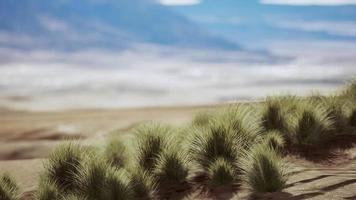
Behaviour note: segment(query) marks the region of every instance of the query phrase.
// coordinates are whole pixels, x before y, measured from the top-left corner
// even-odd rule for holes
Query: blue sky
[[[356,41],[356,0],[263,0],[259,1],[255,0],[200,0],[160,0],[165,5],[170,6],[175,10],[207,29],[212,33],[225,38],[231,41],[250,47],[262,48],[271,43],[278,41],[292,41],[297,39],[304,41]]]

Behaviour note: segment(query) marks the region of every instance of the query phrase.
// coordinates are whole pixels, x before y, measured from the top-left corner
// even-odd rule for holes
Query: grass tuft
[[[209,126],[199,129],[194,129],[195,132],[190,145],[189,150],[189,154],[192,160],[194,160],[198,165],[204,169],[208,169],[211,163],[215,162],[215,160],[219,158],[223,158],[230,162],[235,162],[238,156],[238,148],[232,129],[228,127],[221,123],[215,122],[210,122]]]
[[[166,137],[171,131],[169,127],[154,123],[148,123],[150,124],[145,124],[138,127],[135,131],[137,138],[137,150],[138,148],[137,157],[138,165],[142,167],[146,170],[151,171],[153,170],[161,153],[166,146]]]
[[[134,199],[143,200],[147,200],[154,199],[154,196],[156,192],[157,184],[154,180],[152,176],[145,170],[139,167],[137,167],[131,172],[130,183],[131,187],[133,191],[133,195]]]
[[[76,175],[80,172],[78,170],[82,163],[84,157],[83,155],[85,151],[84,148],[77,144],[70,142],[61,145],[55,149],[53,153],[50,154],[49,159],[47,163],[45,163],[45,175],[49,181],[56,184],[59,189],[64,192],[68,192],[73,191],[76,187],[74,179]]]
[[[198,112],[194,117],[192,121],[192,123],[195,127],[196,126],[202,127],[208,125],[209,123],[213,118],[214,117],[212,113],[208,111],[200,111],[202,112]]]
[[[113,137],[111,138],[110,138],[109,142],[106,147],[104,153],[104,155],[107,161],[114,167],[120,168],[124,167],[127,163],[128,161],[127,154],[127,150],[125,145],[121,139],[117,137]]]
[[[243,170],[242,180],[246,183],[249,189],[254,192],[264,193],[265,192],[275,192],[280,191],[285,188],[286,184],[287,177],[286,168],[281,158],[276,151],[264,145],[256,145],[248,154],[242,162]]]
[[[231,163],[227,161],[223,158],[218,158],[209,166],[208,171],[209,185],[214,187],[227,185],[232,184],[236,177],[235,169],[234,168]]]
[[[179,153],[177,148],[172,147],[171,149],[168,149],[163,152],[160,156],[154,174],[155,177],[160,184],[161,185],[172,185],[181,183],[185,181],[188,175],[188,171],[187,160],[185,156],[180,153]]]
[[[83,167],[80,168],[76,178],[78,187],[78,192],[84,196],[85,198],[92,199],[103,199],[105,183],[108,171],[109,171],[110,167],[105,161],[99,158],[93,157],[85,163]]]
[[[288,124],[288,120],[285,112],[285,108],[283,102],[282,104],[283,101],[277,99],[267,98],[267,99],[264,110],[262,116],[262,125],[265,131],[279,131],[283,133],[288,132],[289,129]]]
[[[285,141],[280,132],[276,131],[271,131],[267,132],[263,139],[262,139],[265,144],[272,149],[278,152],[281,152],[285,146]]]
[[[18,200],[20,199],[20,195],[19,188],[15,181],[14,181],[12,177],[11,177],[7,174],[5,174],[0,177],[0,199],[3,200]]]
[[[35,199],[38,200],[62,200],[63,198],[63,197],[56,184],[44,177],[44,178],[41,179],[38,189],[35,194]]]
[[[71,194],[69,195],[68,195],[62,198],[62,200],[87,200],[85,198],[75,194]]]
[[[129,200],[133,199],[134,195],[133,191],[131,187],[130,182],[128,175],[126,171],[122,169],[120,170],[111,169],[110,171],[109,169],[107,176],[104,191],[104,199],[109,200]]]
[[[314,105],[316,104],[309,103],[300,108],[299,112],[296,114],[297,118],[295,121],[296,122],[293,133],[294,137],[294,143],[300,145],[315,145],[320,144],[326,140],[330,139],[331,135],[327,133],[331,128],[331,123],[324,108],[319,105]]]

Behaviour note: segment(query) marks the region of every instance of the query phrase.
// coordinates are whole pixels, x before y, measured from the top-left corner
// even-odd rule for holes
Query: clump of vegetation
[[[242,145],[245,147],[254,142],[260,135],[261,131],[260,124],[257,117],[254,113],[255,109],[251,106],[247,105],[232,105],[222,109],[214,122],[210,123],[210,126],[222,126],[232,131],[232,136],[233,141],[238,141],[240,145]]]
[[[40,200],[61,200],[63,197],[56,184],[49,180],[45,178],[42,178],[39,185],[38,190],[37,190],[35,195],[35,199]]]
[[[183,152],[178,152],[178,149],[173,146],[171,147],[173,148],[165,150],[160,156],[158,160],[158,162],[154,172],[154,175],[159,183],[162,185],[172,185],[181,183],[185,182],[188,175],[188,166],[186,157],[181,153]]]
[[[75,175],[79,173],[80,167],[83,161],[86,150],[78,144],[73,143],[69,142],[61,145],[57,148],[50,155],[48,160],[45,164],[45,175],[47,179],[51,182],[56,184],[59,189],[64,192],[71,192],[76,189],[77,185],[76,186]]]
[[[349,125],[354,128],[356,127],[356,108],[352,110],[349,118]]]
[[[99,158],[94,157],[86,161],[84,165],[77,169],[79,171],[76,175],[75,179],[74,184],[78,185],[78,193],[82,194],[85,198],[90,199],[105,199],[104,193],[105,195],[104,189],[106,185],[106,179],[108,174],[110,170],[110,166],[103,160]]]
[[[104,155],[107,161],[114,167],[120,168],[124,167],[127,163],[128,162],[127,153],[127,149],[121,138],[115,137],[111,137],[108,144],[107,145],[104,152]]]
[[[213,119],[214,115],[213,116],[212,112],[204,111],[200,111],[202,112],[198,112],[194,117],[192,121],[192,123],[193,125],[202,127],[209,124],[209,122]]]
[[[348,82],[343,92],[343,96],[344,96],[351,99],[352,100],[356,100],[356,78],[353,78],[352,80]]]
[[[109,169],[108,172],[105,183],[103,196],[105,200],[117,200],[115,199],[129,200],[133,199],[134,195],[127,172],[125,170],[121,169],[122,170]]]
[[[264,130],[267,131],[279,131],[283,133],[285,133],[289,131],[288,120],[283,102],[283,101],[277,99],[267,98],[262,116],[262,125]]]
[[[267,146],[263,145],[258,145],[252,149],[241,162],[241,164],[243,171],[242,179],[246,184],[251,191],[260,193],[267,192],[275,192],[280,191],[285,188],[288,175],[286,171],[286,167],[282,159],[279,154],[272,149]]]
[[[252,192],[272,192],[281,191],[285,187],[288,176],[284,162],[281,156],[285,146],[296,148],[313,145],[319,145],[340,133],[346,133],[353,130],[356,126],[356,110],[350,99],[354,98],[356,85],[354,80],[342,94],[336,97],[316,95],[311,97],[301,98],[290,96],[274,98],[268,98],[266,102],[255,104],[236,104],[228,106],[213,112],[202,112],[197,114],[192,123],[182,128],[173,128],[156,123],[149,123],[141,125],[134,129],[135,136],[133,141],[136,145],[133,152],[126,149],[131,146],[119,138],[111,138],[105,148],[101,157],[86,148],[74,143],[66,143],[58,147],[50,156],[45,166],[45,172],[36,195],[37,200],[86,200],[131,199],[155,199],[163,186],[174,186],[188,182],[187,177],[196,174],[190,172],[202,172],[211,187],[224,186],[244,182]],[[16,185],[8,176],[0,179],[0,199],[9,200],[18,200],[18,190]],[[133,153],[133,160],[127,153]],[[198,168],[193,170],[192,166]]]
[[[318,105],[310,104],[306,104],[297,114],[296,124],[295,125],[293,134],[294,136],[294,143],[300,145],[316,145],[321,143],[330,139],[330,135],[328,132],[332,125],[327,115],[327,112],[323,108]]]
[[[281,152],[285,146],[285,141],[283,137],[282,137],[280,132],[276,131],[270,131],[266,133],[262,140],[266,146],[267,146],[272,149],[278,152]]]
[[[0,199],[3,200],[19,200],[20,198],[20,194],[18,185],[16,183],[10,175],[6,174],[5,174],[0,177]]]
[[[138,167],[131,171],[130,184],[132,188],[133,192],[133,195],[134,199],[144,200],[148,200],[153,199],[156,192],[157,184],[153,178],[151,174],[139,167]]]
[[[229,185],[233,183],[237,176],[237,174],[234,166],[232,166],[231,162],[229,162],[223,158],[219,158],[212,162],[209,167],[208,170],[209,185],[214,187],[221,186]]]
[[[190,157],[201,167],[205,170],[209,168],[209,166],[219,158],[223,158],[227,161],[232,163],[236,161],[238,156],[239,149],[240,145],[237,145],[237,140],[234,136],[232,129],[229,127],[224,126],[224,124],[216,122],[211,122],[209,125],[201,129],[194,129],[195,133],[191,142],[189,152]]]
[[[331,96],[333,97],[327,97],[323,99],[322,104],[326,110],[327,116],[331,122],[332,123],[332,127],[330,131],[334,134],[344,134],[347,129],[348,125],[348,119],[346,111],[347,102],[339,97],[335,96]]]
[[[167,144],[166,137],[171,131],[169,127],[158,124],[152,123],[148,123],[150,124],[145,124],[138,127],[135,131],[137,138],[137,157],[138,165],[149,171],[152,171],[157,163],[159,157],[162,152],[166,147]]]

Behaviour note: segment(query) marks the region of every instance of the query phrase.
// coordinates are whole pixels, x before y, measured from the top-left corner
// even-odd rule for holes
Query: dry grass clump
[[[197,126],[203,127],[204,126],[209,124],[209,123],[214,117],[213,113],[210,111],[201,111],[197,113],[196,114],[195,116],[194,116],[192,121],[192,125]]]
[[[326,110],[327,114],[327,116],[330,120],[332,124],[332,127],[330,131],[334,134],[345,134],[345,130],[346,132],[348,128],[348,122],[347,109],[348,105],[347,104],[348,102],[344,100],[337,96],[330,96],[332,97],[327,97],[322,100],[321,103]]]
[[[347,83],[345,88],[342,94],[344,96],[347,98],[349,98],[354,101],[356,100],[356,78],[354,78]]]
[[[69,194],[71,195],[67,195],[65,198],[64,196],[62,200],[87,200],[85,198],[78,195],[73,194]]]
[[[327,133],[331,128],[332,124],[329,118],[325,109],[319,105],[307,102],[301,107],[298,113],[296,113],[296,117],[294,127],[292,134],[293,138],[292,139],[294,144],[303,145],[317,145],[331,138],[331,135]]]
[[[130,184],[133,191],[133,195],[134,199],[143,200],[147,200],[154,199],[155,193],[156,193],[157,183],[154,179],[151,174],[139,167],[136,168],[135,168],[131,171]]]
[[[188,164],[186,156],[181,152],[179,152],[179,149],[173,146],[169,149],[166,149],[160,156],[158,160],[157,165],[154,171],[154,175],[160,185],[172,185],[179,184],[185,182],[188,175]]]
[[[145,124],[138,127],[135,131],[137,138],[137,162],[139,166],[146,170],[151,171],[154,169],[160,155],[165,148],[167,144],[166,137],[172,131],[169,127],[154,123],[148,123],[150,124]]]
[[[12,177],[11,177],[7,174],[5,174],[0,177],[0,199],[3,200],[19,200],[20,198],[20,193],[19,188],[15,181],[14,181]]]
[[[106,182],[106,179],[110,169],[110,166],[103,160],[99,158],[93,158],[91,159],[85,162],[85,163],[82,167],[78,168],[78,172],[79,171],[76,175],[74,183],[79,186],[78,187],[77,193],[82,194],[85,198],[92,199],[105,199],[104,196],[105,193],[104,190]]]
[[[249,146],[249,144],[253,143],[261,134],[261,128],[260,123],[255,113],[256,109],[249,105],[244,105],[238,104],[236,105],[231,105],[224,108],[220,110],[220,111],[216,117],[215,121],[214,121],[208,125],[212,127],[217,126],[221,126],[228,130],[227,132],[231,131],[232,134],[229,135],[234,142],[237,142],[245,147]]]
[[[114,167],[121,168],[127,165],[128,160],[127,149],[122,139],[118,137],[111,137],[109,140],[108,144],[106,146],[104,151],[104,155],[107,161]]]
[[[66,193],[71,192],[77,188],[75,179],[75,175],[79,173],[79,170],[84,158],[84,154],[88,151],[82,147],[78,144],[70,142],[68,142],[61,145],[54,150],[50,155],[48,160],[45,164],[45,175],[46,179],[52,183],[56,184],[59,190]]]
[[[209,125],[201,129],[194,129],[195,133],[192,139],[189,149],[189,154],[192,160],[198,164],[202,169],[208,169],[211,163],[215,162],[219,158],[223,158],[229,162],[234,163],[237,159],[240,146],[237,145],[237,140],[234,136],[234,132],[230,127],[226,127],[224,124],[217,122],[211,122]]]
[[[209,185],[215,187],[221,186],[228,185],[232,184],[236,179],[237,178],[237,174],[236,170],[232,164],[223,158],[218,158],[208,166],[208,173]]]
[[[274,150],[278,152],[281,152],[285,146],[285,140],[282,136],[280,132],[276,131],[270,131],[266,133],[262,140],[265,145]]]
[[[128,173],[125,170],[121,169],[122,170],[109,169],[107,175],[103,191],[104,190],[103,194],[105,200],[132,200],[134,197],[134,192],[130,184],[130,181]]]
[[[45,177],[41,179],[40,182],[38,189],[35,194],[35,199],[38,200],[62,200],[63,198],[63,196],[59,190],[57,185],[51,181],[50,181]]]
[[[282,159],[278,153],[274,150],[265,145],[256,145],[244,158],[241,162],[241,165],[243,169],[242,179],[245,183],[248,188],[253,192],[261,193],[266,192],[275,192],[280,191],[285,188],[288,175],[286,171],[286,167]]]
[[[262,115],[262,124],[264,131],[280,131],[280,132],[285,134],[290,130],[289,128],[287,112],[286,107],[287,101],[288,103],[287,99],[269,98],[267,98],[264,109]]]

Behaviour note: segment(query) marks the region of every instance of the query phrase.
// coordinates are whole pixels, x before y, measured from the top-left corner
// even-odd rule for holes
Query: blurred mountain
[[[40,48],[45,48],[68,50],[88,48],[95,48],[124,49],[138,43],[144,43],[193,48],[235,49],[239,49],[239,46],[233,43],[212,35],[193,22],[169,8],[158,4],[150,0],[74,0],[26,0],[22,1],[6,0],[0,0],[0,46],[25,49]]]

